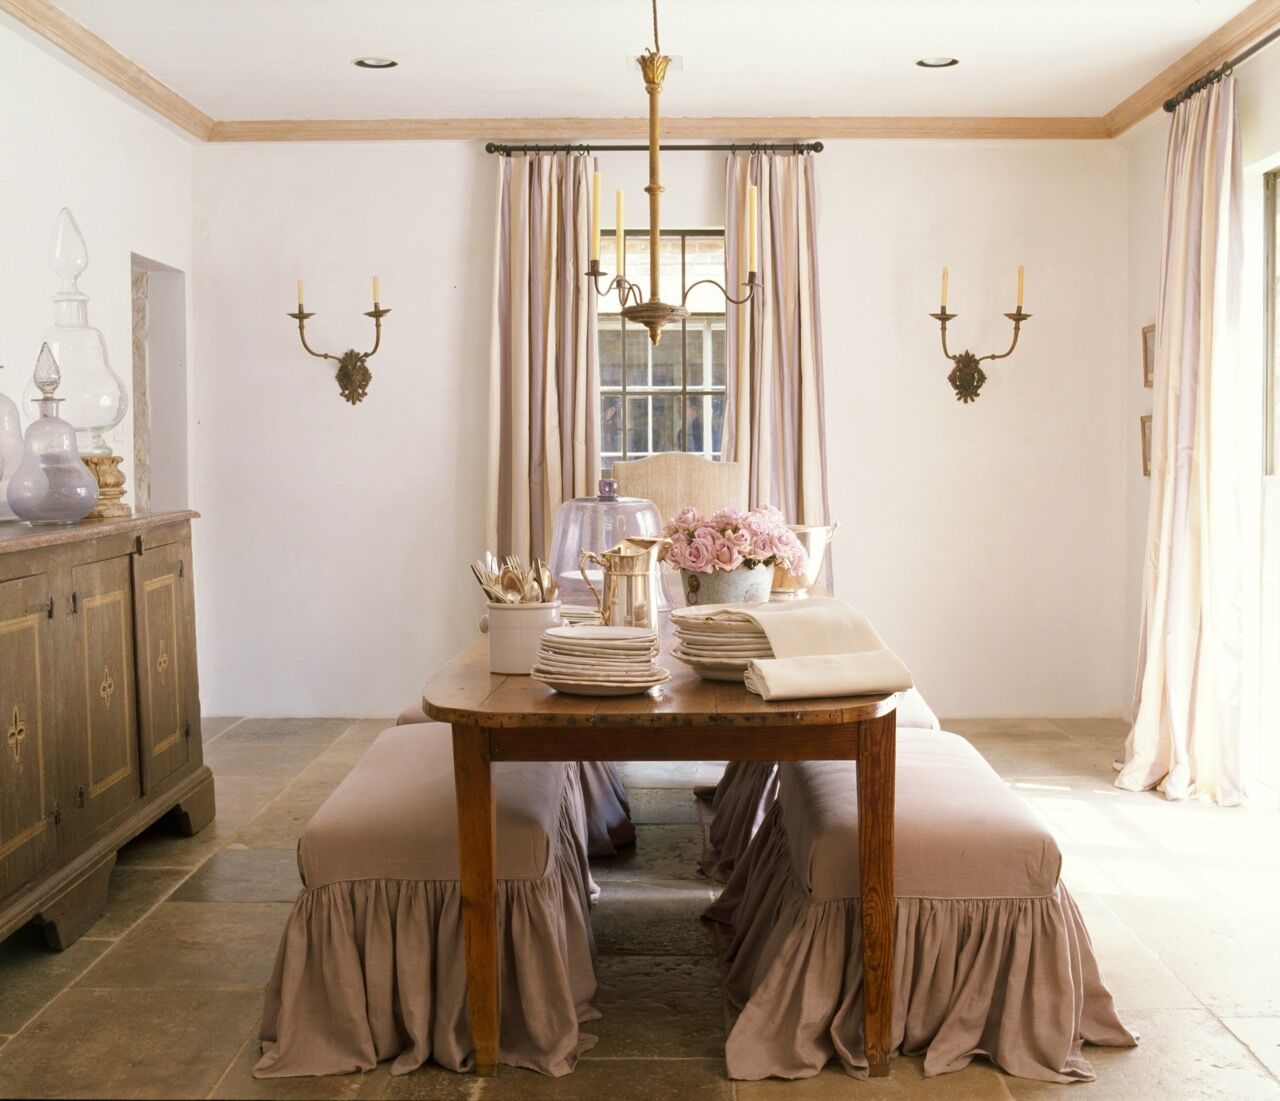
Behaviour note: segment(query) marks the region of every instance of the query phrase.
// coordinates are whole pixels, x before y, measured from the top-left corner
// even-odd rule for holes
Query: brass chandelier
[[[751,300],[760,285],[757,269],[757,187],[751,184],[747,190],[746,230],[748,238],[748,272],[743,296],[735,299],[722,284],[712,279],[699,280],[684,290],[679,307],[663,302],[660,297],[660,197],[663,190],[660,181],[659,101],[670,58],[661,53],[658,31],[657,0],[652,0],[654,46],[638,58],[649,103],[649,183],[644,189],[649,197],[649,236],[650,292],[648,300],[644,300],[641,288],[619,271],[602,289],[600,280],[608,275],[600,267],[600,233],[601,177],[599,172],[594,172],[591,218],[591,248],[588,274],[598,295],[617,292],[623,318],[647,327],[653,344],[658,344],[664,326],[690,317],[686,304],[693,289],[706,283],[717,287],[729,302],[740,306]],[[619,191],[617,233],[619,268],[625,253],[625,232],[622,220],[622,203]]]

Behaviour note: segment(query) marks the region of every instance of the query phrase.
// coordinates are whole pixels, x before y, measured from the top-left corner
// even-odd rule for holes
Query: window
[[[614,461],[635,459],[666,451],[688,451],[718,460],[721,455],[726,383],[724,298],[714,286],[695,287],[689,299],[690,317],[679,325],[668,325],[655,347],[645,327],[630,323],[621,317],[616,294],[599,299],[599,343],[602,474],[607,477]],[[667,301],[678,301],[685,289],[703,278],[724,279],[724,236],[721,230],[664,232],[659,241],[662,285]],[[625,234],[626,271],[647,286],[649,233],[639,230]],[[616,240],[608,234],[602,245],[602,268],[618,272]]]
[[[1266,473],[1280,475],[1280,168],[1267,173],[1265,180],[1266,284],[1265,297],[1268,365],[1267,376]]]

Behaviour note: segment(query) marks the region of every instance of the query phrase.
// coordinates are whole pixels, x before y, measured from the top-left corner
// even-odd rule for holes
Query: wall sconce
[[[1023,312],[1024,268],[1019,265],[1017,281],[1017,306],[1015,312],[1003,314],[1013,322],[1013,335],[1011,344],[1005,353],[994,353],[979,357],[967,350],[954,355],[949,352],[946,333],[948,322],[959,315],[947,312],[948,268],[944,266],[942,270],[941,312],[928,315],[940,322],[942,348],[944,355],[953,362],[953,367],[947,378],[956,393],[957,400],[967,404],[976,400],[987,376],[979,364],[985,361],[1006,358],[1012,354],[1018,342],[1021,323],[1032,316]]]
[[[375,340],[372,348],[366,352],[358,352],[351,348],[339,356],[317,352],[310,347],[305,336],[305,321],[316,315],[303,309],[303,282],[300,278],[297,283],[298,311],[286,315],[298,321],[299,333],[303,348],[312,356],[332,360],[339,364],[336,377],[341,395],[349,404],[356,405],[365,398],[372,376],[366,362],[379,350],[381,335],[381,319],[391,311],[380,306],[380,279],[375,276],[372,281],[374,308],[363,315],[375,319]]]

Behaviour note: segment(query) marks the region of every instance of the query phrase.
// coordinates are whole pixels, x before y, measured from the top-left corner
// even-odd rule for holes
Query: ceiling
[[[652,43],[647,0],[58,0],[61,8],[202,111],[217,119],[336,119],[638,116],[646,110],[641,78],[628,59]],[[667,77],[662,109],[665,116],[1102,116],[1248,5],[1242,0],[660,0],[662,48],[680,61]],[[358,70],[350,60],[367,55],[397,58],[400,67],[384,71]],[[962,64],[948,69],[924,70],[913,62],[931,55],[956,56]]]

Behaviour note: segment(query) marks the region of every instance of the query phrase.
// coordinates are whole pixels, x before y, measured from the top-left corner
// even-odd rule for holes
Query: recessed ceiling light
[[[398,62],[391,59],[375,57],[361,57],[353,60],[353,65],[363,68],[370,69],[389,69],[397,66]]]
[[[927,68],[945,68],[954,66],[959,63],[958,59],[953,57],[945,57],[939,56],[922,58],[916,62],[916,66]]]

